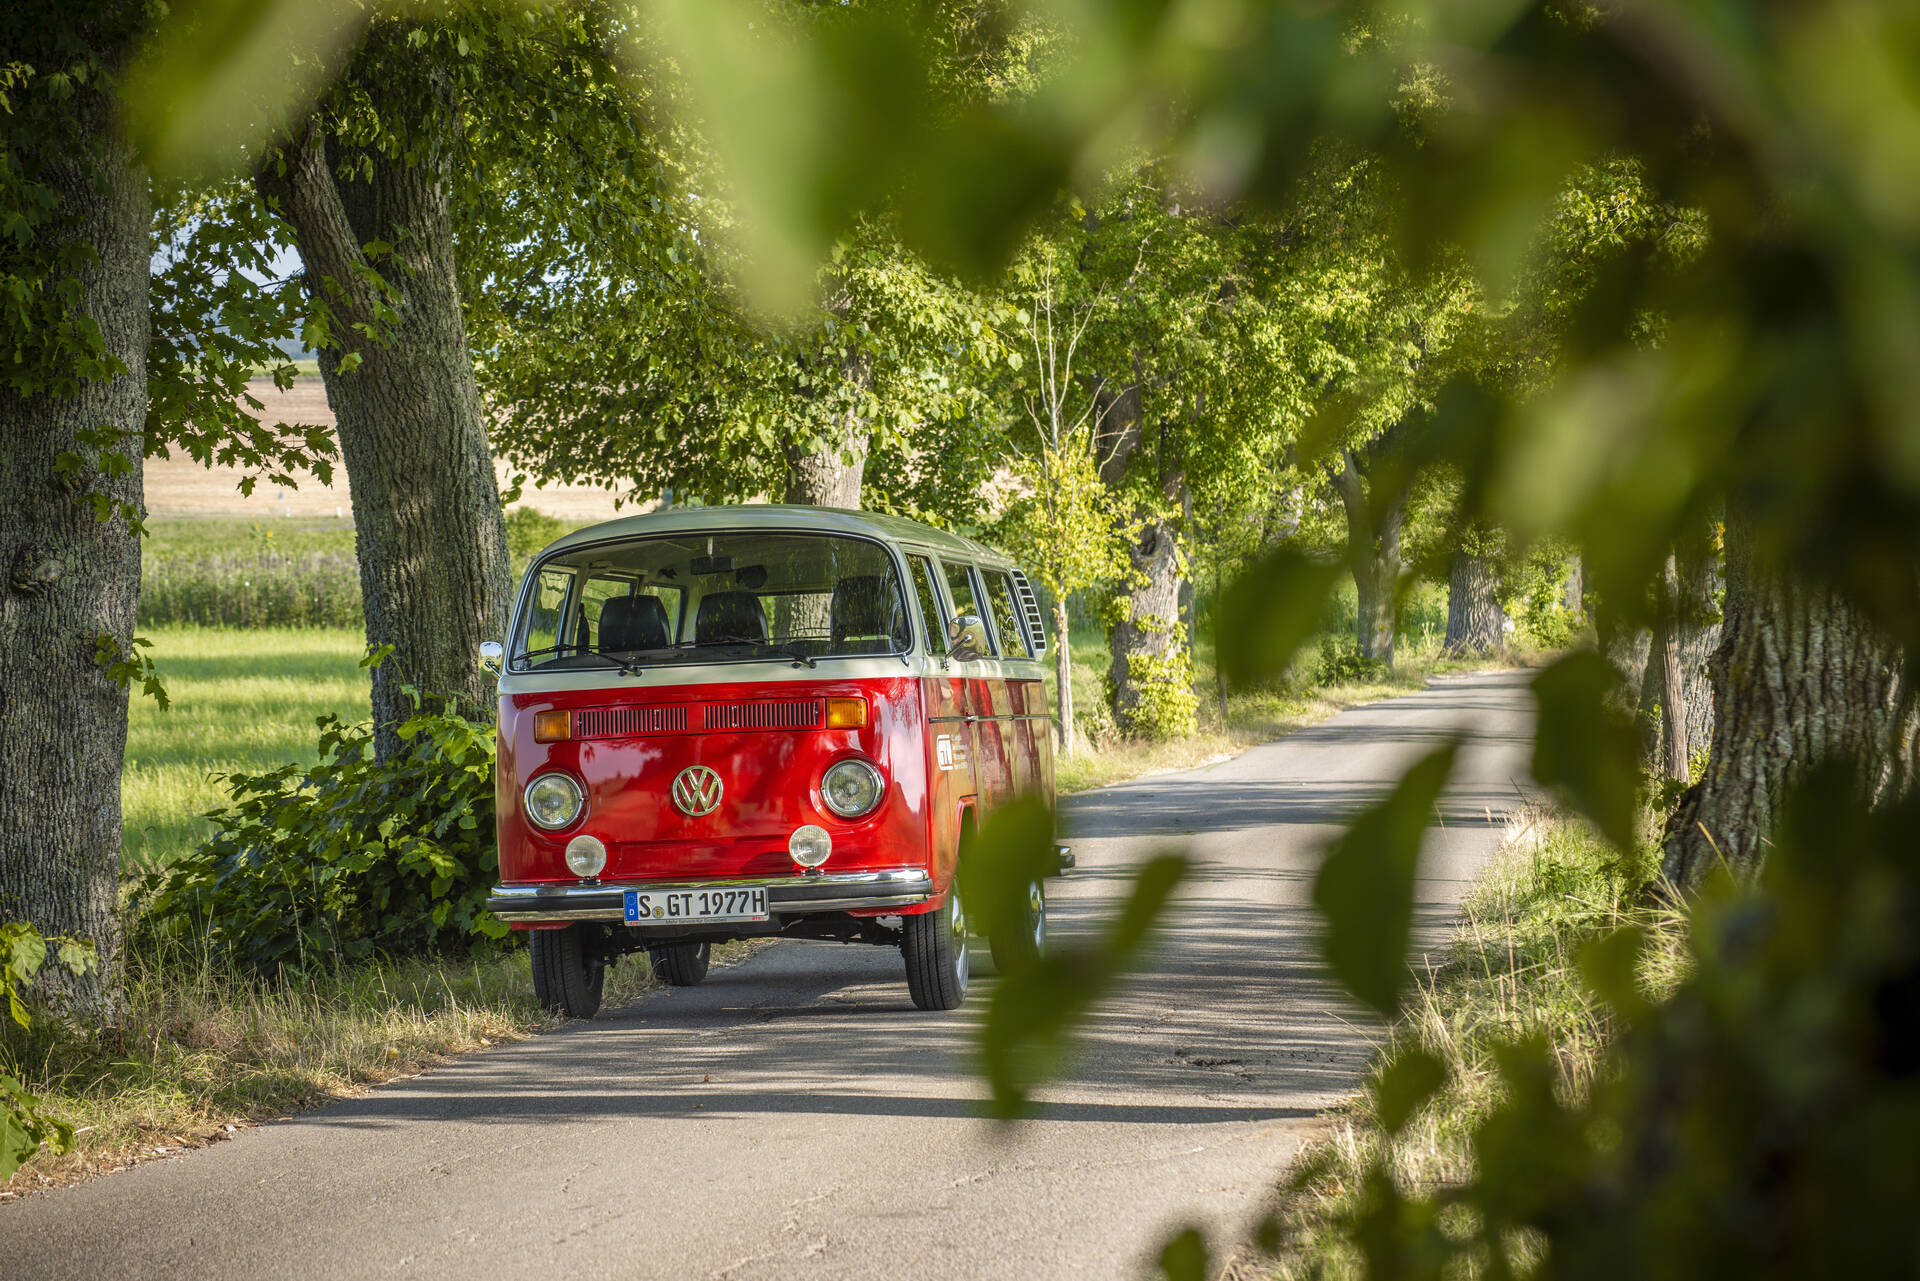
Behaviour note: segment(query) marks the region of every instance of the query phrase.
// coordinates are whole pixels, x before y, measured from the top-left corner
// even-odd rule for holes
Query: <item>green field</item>
[[[133,698],[122,795],[125,827],[124,855],[129,872],[173,860],[203,839],[210,826],[198,816],[224,799],[216,775],[236,771],[252,772],[315,759],[315,718],[331,712],[352,720],[366,716],[369,678],[357,665],[365,646],[359,632],[334,629],[232,629],[168,627],[151,629],[152,653],[173,705],[163,712],[151,698]]]

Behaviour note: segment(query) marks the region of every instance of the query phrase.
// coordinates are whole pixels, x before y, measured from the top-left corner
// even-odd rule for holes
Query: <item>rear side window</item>
[[[945,579],[949,597],[957,614],[985,618],[987,613],[981,606],[976,594],[970,567],[964,564],[944,563]]]
[[[931,562],[925,556],[909,555],[908,560],[913,587],[923,624],[929,653],[942,656],[949,652],[945,621],[934,584]]]
[[[995,631],[999,639],[1001,655],[1009,657],[1033,657],[1032,647],[1024,631],[1022,617],[1011,579],[1005,571],[986,571],[984,575],[992,607]]]

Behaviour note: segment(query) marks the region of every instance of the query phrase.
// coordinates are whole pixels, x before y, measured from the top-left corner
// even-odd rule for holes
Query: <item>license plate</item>
[[[766,888],[761,886],[688,890],[658,891],[626,890],[624,896],[625,922],[635,925],[652,924],[759,921],[769,920]]]

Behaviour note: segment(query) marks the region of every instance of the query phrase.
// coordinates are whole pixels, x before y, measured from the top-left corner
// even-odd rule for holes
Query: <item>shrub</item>
[[[535,556],[550,543],[569,531],[570,527],[568,523],[529,507],[521,506],[506,513],[506,533],[514,579],[518,580]]]
[[[25,1030],[32,1024],[22,993],[44,966],[52,946],[56,964],[77,975],[96,966],[99,960],[91,943],[61,937],[47,938],[29,923],[0,924],[0,990],[13,1023]],[[20,1165],[45,1145],[58,1154],[71,1150],[75,1132],[68,1123],[41,1110],[40,1101],[26,1089],[10,1070],[0,1070],[0,1183],[4,1183]],[[0,1068],[11,1069],[10,1055],[0,1059]]]
[[[1386,672],[1385,664],[1378,660],[1364,657],[1359,652],[1357,638],[1350,632],[1325,635],[1320,641],[1317,683],[1327,685],[1364,683],[1381,678]]]
[[[398,727],[411,750],[383,764],[373,758],[371,727],[322,716],[318,763],[304,770],[293,764],[265,774],[227,776],[228,805],[208,815],[217,832],[201,849],[142,881],[145,912],[139,928],[154,938],[203,936],[212,949],[262,973],[306,968],[334,957],[485,943],[506,937],[506,926],[483,909],[498,868],[494,834],[494,737],[492,728],[449,713],[422,713]]]

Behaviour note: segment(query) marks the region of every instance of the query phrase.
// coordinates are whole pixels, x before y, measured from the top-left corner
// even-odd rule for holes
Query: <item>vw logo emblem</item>
[[[691,817],[700,817],[711,813],[719,806],[723,791],[722,780],[715,770],[705,765],[694,765],[683,770],[676,776],[671,789],[672,798],[678,810]]]

